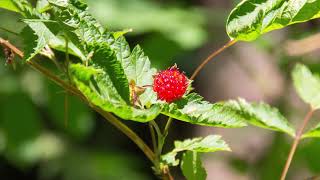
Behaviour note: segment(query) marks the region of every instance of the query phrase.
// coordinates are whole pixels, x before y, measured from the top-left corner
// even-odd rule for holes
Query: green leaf
[[[258,0],[243,0],[231,12],[227,21],[227,32],[230,37],[231,38],[236,40],[249,41],[255,40],[257,38],[261,35],[270,31],[283,28],[289,25],[303,22],[320,17],[320,0]]]
[[[207,174],[205,169],[202,164],[200,153],[198,153],[194,151],[188,151],[183,154],[183,155],[181,163],[181,166],[180,166],[184,176],[188,179],[186,180],[206,180]]]
[[[113,113],[122,118],[126,120],[132,120],[140,122],[147,122],[156,118],[161,110],[159,105],[153,105],[147,109],[139,109],[127,104],[122,98],[117,91],[112,82],[108,74],[102,69],[97,68],[90,66],[86,66],[79,64],[72,64],[70,67],[70,74],[73,81],[79,90],[85,95],[89,102],[105,111]]]
[[[68,27],[64,28],[67,34],[73,34],[70,39],[73,42],[77,44],[80,43],[84,44],[84,49],[88,50],[86,54],[93,53],[90,63],[91,63],[105,70],[108,74],[110,78],[118,92],[129,105],[130,101],[129,83],[128,81],[121,63],[123,59],[123,52],[118,50],[112,44],[116,41],[109,33],[105,33],[105,29],[87,12],[87,5],[79,1],[68,1],[50,0],[49,2],[56,7],[56,10],[58,14],[56,17],[62,27]]]
[[[12,11],[20,13],[20,14],[26,18],[30,18],[41,17],[42,15],[37,12],[28,1],[29,0],[0,0],[0,8],[3,8]]]
[[[24,50],[25,56],[24,58],[28,61],[41,52],[46,45],[48,45],[54,49],[65,52],[66,50],[66,45],[65,38],[61,36],[56,36],[56,32],[52,32],[45,23],[35,19],[25,19],[24,21],[29,27],[24,28],[21,34],[24,39],[25,48]],[[69,54],[71,54],[80,58],[81,59],[86,59],[86,58],[83,54],[80,49],[71,42],[69,42],[68,45],[68,50]],[[57,25],[55,22],[52,26]]]
[[[262,102],[258,103],[249,103],[245,101],[246,100],[240,98],[238,101],[233,100],[229,101],[223,105],[230,107],[235,110],[238,110],[239,115],[243,117],[246,121],[247,122],[255,126],[256,126],[267,129],[284,132],[292,136],[295,136],[295,131],[291,124],[287,121],[285,117],[278,111],[278,109],[271,107],[269,105]]]
[[[25,20],[23,21],[33,30],[35,34],[33,34],[33,33],[30,29],[26,28],[23,30],[22,35],[24,38],[25,48],[26,46],[24,57],[26,61],[28,61],[41,52],[46,45],[49,44],[49,41],[56,40],[56,38],[54,34],[41,22]]]
[[[319,109],[320,107],[320,79],[318,75],[316,75],[312,74],[310,70],[304,65],[301,64],[297,64],[293,70],[292,75],[294,86],[297,92],[302,99],[307,103],[311,105],[313,109]]]
[[[113,45],[115,49],[119,49],[117,50],[122,57],[117,59],[121,59],[122,66],[129,81],[130,82],[134,82],[136,86],[142,87],[145,86],[149,86],[153,84],[153,77],[157,71],[155,68],[151,68],[151,64],[148,57],[144,55],[143,51],[139,45],[134,48],[130,55],[130,48],[128,44],[123,37],[119,37]],[[149,106],[157,102],[157,96],[155,92],[150,88],[146,88],[144,93],[139,96],[139,100],[142,106]]]
[[[105,29],[101,25],[99,22],[97,22],[87,10],[87,5],[80,1],[76,0],[71,1],[65,0],[67,1],[55,0],[49,0],[49,2],[54,8],[55,6],[56,13],[54,18],[57,20],[64,29],[63,30],[67,31],[70,35],[70,32],[74,33],[77,36],[78,40],[72,35],[72,39],[75,44],[77,44],[75,41],[80,41],[89,46],[91,43],[103,42],[107,42],[108,38],[108,35],[104,33]]]
[[[122,66],[121,62],[118,61],[116,56],[107,43],[98,43],[100,44],[96,44],[92,47],[96,48],[92,51],[94,51],[92,58],[93,64],[99,68],[103,69],[104,71],[108,73],[109,77],[117,91],[122,98],[126,102],[130,105],[130,100],[129,83]]]
[[[194,124],[206,126],[211,126],[229,128],[240,127],[247,126],[243,118],[237,111],[232,108],[223,105],[219,103],[213,104],[202,100],[203,98],[195,93],[191,93],[182,99],[178,101],[174,102],[170,104],[164,104],[164,106],[161,113],[165,115],[169,116],[175,119],[187,122]]]
[[[12,0],[0,0],[0,8],[2,8],[12,11],[16,12],[20,12],[16,5],[14,4]]]
[[[204,138],[202,137],[190,139],[187,139],[183,141],[176,141],[174,142],[175,148],[170,152],[162,156],[161,159],[167,164],[173,166],[175,166],[179,164],[179,160],[176,160],[176,157],[177,153],[184,151],[206,152],[226,151],[230,151],[230,149],[226,143],[222,140],[221,141],[221,136],[215,135],[210,135]]]
[[[302,138],[320,138],[320,123],[318,124],[313,128],[311,129],[307,132],[302,135]]]

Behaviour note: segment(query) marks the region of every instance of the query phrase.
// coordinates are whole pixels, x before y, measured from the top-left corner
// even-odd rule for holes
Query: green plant
[[[6,40],[0,38],[0,43],[3,47],[7,63],[14,64],[14,55],[18,55],[26,63],[62,87],[70,94],[78,97],[101,115],[109,122],[126,135],[138,146],[152,163],[155,175],[163,179],[174,179],[170,173],[170,167],[180,165],[184,176],[188,179],[206,179],[206,174],[201,162],[201,153],[220,151],[230,151],[229,146],[223,141],[219,135],[212,135],[175,142],[173,151],[162,153],[171,124],[174,120],[178,120],[197,125],[227,128],[241,128],[249,124],[263,128],[286,133],[295,139],[283,171],[281,179],[285,178],[296,149],[301,139],[320,136],[320,125],[303,134],[305,127],[313,113],[320,107],[320,79],[309,71],[304,65],[298,64],[293,71],[292,76],[296,90],[303,100],[310,105],[310,109],[297,133],[293,127],[278,110],[264,103],[249,103],[243,99],[214,103],[206,102],[199,94],[192,92],[191,83],[203,67],[215,56],[238,41],[252,41],[267,32],[285,27],[289,25],[320,17],[320,0],[297,2],[293,0],[268,0],[262,1],[244,0],[232,11],[227,22],[227,32],[231,39],[227,44],[211,55],[196,69],[189,82],[187,91],[181,98],[166,102],[159,100],[152,87],[157,70],[151,67],[151,63],[139,45],[131,50],[124,36],[128,31],[111,31],[104,27],[89,14],[87,5],[79,0],[40,0],[35,8],[27,0],[6,0],[0,2],[0,7],[9,10],[19,13],[23,22],[27,25],[19,35],[24,39],[24,47],[22,51]],[[134,131],[124,124],[121,120],[126,120],[149,124],[153,149],[148,146]],[[55,65],[57,69],[51,70],[44,62],[38,61],[35,57],[39,54],[44,56]],[[161,114],[165,115],[169,118],[164,128],[160,127],[155,119]],[[62,52],[65,58],[57,58],[56,53]],[[183,152],[182,158],[177,157],[177,154]]]

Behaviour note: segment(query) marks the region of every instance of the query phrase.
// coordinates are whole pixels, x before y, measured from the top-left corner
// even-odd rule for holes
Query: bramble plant
[[[214,57],[238,41],[252,41],[266,33],[295,23],[299,23],[320,17],[320,0],[307,1],[283,0],[266,0],[262,1],[250,0],[243,0],[232,10],[227,21],[226,29],[231,40],[224,46],[210,55],[195,71],[189,80],[176,65],[160,72],[152,67],[151,63],[140,46],[136,46],[131,50],[124,36],[128,31],[111,31],[104,27],[91,16],[85,3],[79,0],[39,0],[35,8],[26,0],[5,0],[0,2],[0,7],[18,13],[23,22],[27,25],[20,34],[24,43],[24,49],[20,50],[6,39],[0,38],[1,43],[8,64],[15,65],[14,56],[18,56],[27,64],[63,88],[70,94],[78,97],[85,103],[101,115],[110,123],[130,138],[143,152],[153,165],[154,174],[162,179],[174,179],[170,173],[170,167],[180,165],[183,175],[190,180],[199,180],[206,179],[206,172],[201,163],[201,157],[202,153],[231,150],[219,135],[212,135],[174,142],[174,149],[168,152],[163,151],[172,121],[178,120],[196,125],[226,128],[239,128],[251,125],[288,134],[294,141],[282,173],[281,180],[284,180],[300,140],[306,138],[320,137],[320,124],[304,133],[304,129],[314,112],[320,108],[320,78],[302,64],[297,64],[292,72],[292,77],[296,90],[301,98],[310,105],[310,109],[297,131],[277,109],[262,102],[252,103],[242,99],[213,103],[207,102],[198,94],[192,91],[192,82],[203,67]],[[125,121],[134,121],[138,123],[148,123],[152,141],[152,149],[131,129],[125,125]],[[57,69],[52,71],[36,58],[39,54],[52,61]],[[166,126],[162,129],[155,119],[161,114],[168,117]],[[55,52],[61,52],[65,54],[65,58],[57,58]],[[180,159],[177,153],[183,153]]]

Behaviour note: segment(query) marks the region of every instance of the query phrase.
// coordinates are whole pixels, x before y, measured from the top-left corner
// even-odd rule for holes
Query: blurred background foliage
[[[77,99],[67,94],[60,88],[30,68],[19,63],[15,70],[6,64],[1,50],[0,59],[0,179],[83,180],[120,179],[141,180],[155,179],[152,174],[151,165],[134,144],[128,139]],[[225,52],[203,70],[194,83],[195,90],[212,102],[240,97],[257,101],[263,100],[279,108],[284,115],[296,125],[300,124],[307,108],[297,96],[292,87],[290,72],[295,62],[304,62],[315,72],[320,73],[319,19],[306,23],[291,26],[285,29],[268,34],[251,43],[240,43]],[[131,45],[140,44],[144,49],[156,68],[162,69],[177,63],[189,76],[199,63],[212,51],[229,40],[225,32],[225,23],[229,12],[239,0],[87,0],[90,8],[95,17],[111,30],[134,29],[126,36]],[[180,122],[174,122],[167,148],[171,146],[173,139],[177,139],[210,134],[221,134],[234,151],[230,153],[217,153],[206,155],[204,158],[209,180],[214,179],[234,180],[257,179],[267,180],[278,179],[287,156],[291,140],[283,134],[250,127],[242,129],[224,129],[193,126]],[[298,180],[320,175],[320,139],[302,141],[289,172],[289,179]],[[21,47],[23,46],[21,39],[12,32],[19,33],[24,26],[19,20],[19,15],[0,9],[0,36]],[[130,126],[137,130],[139,135],[145,139],[150,139],[146,124],[125,122]],[[313,118],[314,123],[319,121],[320,113]],[[177,179],[183,179],[181,175],[174,171]],[[67,98],[68,105],[64,106]]]

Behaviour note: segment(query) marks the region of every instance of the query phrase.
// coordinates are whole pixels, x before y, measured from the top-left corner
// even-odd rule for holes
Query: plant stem
[[[172,117],[170,117],[168,118],[163,134],[165,138],[168,134],[168,132],[173,120]]]
[[[127,126],[119,121],[115,116],[108,112],[106,112],[95,106],[91,106],[92,108],[100,114],[113,125],[130,138],[144,153],[151,162],[154,163],[155,157],[154,153],[152,151],[144,142],[140,137]]]
[[[24,56],[22,51],[20,50],[9,42],[10,41],[5,40],[2,38],[0,38],[0,44],[7,47],[8,48],[10,48],[14,53],[18,55],[22,58]]]
[[[164,131],[163,131],[161,139],[159,143],[159,149],[161,155],[163,148],[163,147],[167,136],[169,131],[169,129],[172,123],[172,117],[169,117],[166,124]]]
[[[314,110],[315,109],[311,108],[310,109],[306,116],[305,117],[301,126],[297,132],[293,143],[291,147],[290,152],[287,159],[285,166],[282,172],[281,178],[279,179],[284,180],[285,180],[287,173],[291,163],[296,150],[301,138],[303,132],[305,128],[308,123],[314,112]]]
[[[152,140],[153,147],[155,154],[157,154],[156,150],[157,152],[157,143],[154,129],[151,122],[148,123],[149,127]]]
[[[231,41],[227,41],[229,42],[227,43],[222,47],[210,54],[197,68],[192,75],[190,79],[192,80],[196,79],[195,78],[198,74],[208,62],[209,62],[216,56],[222,52],[229,47],[233,45],[238,41],[234,40],[229,40]]]
[[[51,80],[69,92],[73,94],[78,96],[91,107],[97,112],[100,114],[113,125],[117,128],[133,141],[144,153],[150,161],[154,163],[155,156],[151,149],[144,142],[138,135],[114,116],[110,113],[102,110],[98,107],[90,103],[82,93],[77,89],[73,86],[67,83],[52,73],[52,72],[33,61],[28,61],[27,64],[28,64],[34,69],[38,71],[46,76]],[[0,45],[2,45],[6,47],[11,49],[11,50],[22,58],[24,57],[23,52],[10,43],[10,42],[0,38]]]

